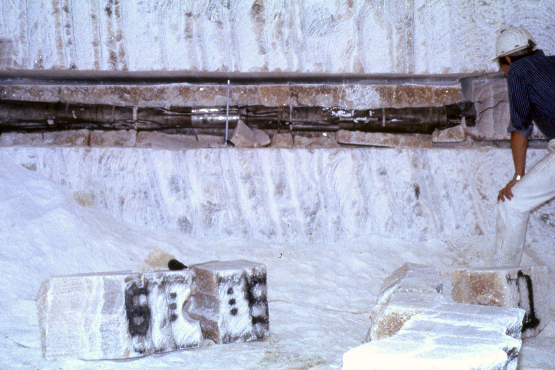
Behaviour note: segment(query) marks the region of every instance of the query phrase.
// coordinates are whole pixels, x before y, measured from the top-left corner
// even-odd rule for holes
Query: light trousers
[[[496,227],[496,242],[492,262],[492,266],[519,266],[522,256],[530,214],[533,210],[545,202],[555,197],[555,139],[548,142],[548,154],[532,167],[512,188],[513,199],[498,202],[498,211]]]

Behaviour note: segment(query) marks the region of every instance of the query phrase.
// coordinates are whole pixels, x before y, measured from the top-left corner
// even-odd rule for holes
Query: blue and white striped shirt
[[[533,129],[532,119],[542,133],[550,140],[555,138],[555,56],[546,57],[543,51],[539,50],[534,55],[520,59],[511,64],[507,74],[511,120],[507,131],[516,131],[527,137],[531,136]]]

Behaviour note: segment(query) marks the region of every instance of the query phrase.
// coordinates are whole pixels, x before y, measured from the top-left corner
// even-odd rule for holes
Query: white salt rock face
[[[197,347],[203,338],[199,323],[182,313],[182,308],[190,298],[194,291],[194,273],[188,270],[146,273],[112,273],[65,276],[49,278],[42,283],[37,298],[43,355],[48,359],[67,356],[90,360],[103,359],[121,359],[186,348]]]
[[[191,305],[186,308],[187,312],[194,318],[200,321],[204,337],[218,343],[245,342],[264,338],[269,336],[269,315],[267,298],[266,269],[265,265],[248,261],[239,260],[223,262],[216,261],[192,266],[197,276],[198,291]]]
[[[459,269],[453,271],[451,278],[453,287],[452,296],[455,302],[485,305],[500,307],[517,307],[525,310],[526,314],[523,319],[522,338],[538,335],[548,323],[550,319],[550,310],[548,270],[546,266],[534,266],[534,267]]]

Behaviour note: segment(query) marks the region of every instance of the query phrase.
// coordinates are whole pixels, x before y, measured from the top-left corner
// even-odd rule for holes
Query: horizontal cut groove
[[[25,84],[61,84],[114,85],[139,85],[184,83],[193,84],[227,84],[228,79],[233,85],[289,84],[344,84],[348,83],[369,84],[421,84],[450,85],[457,84],[462,79],[480,77],[494,77],[499,74],[448,74],[426,75],[396,74],[348,74],[304,73],[262,72],[242,73],[207,72],[146,71],[142,72],[100,71],[35,70],[9,70],[0,72],[0,84],[6,85]]]
[[[154,107],[138,107],[97,104],[65,103],[61,102],[53,103],[24,101],[0,100],[0,132],[80,129],[129,130],[154,130],[196,128],[224,128],[227,121],[233,129],[241,119],[248,125],[260,129],[288,129],[292,131],[329,131],[348,130],[368,132],[419,133],[431,134],[434,130],[452,127],[460,124],[462,119],[466,117],[467,125],[475,124],[476,112],[472,103],[467,102],[439,107],[391,108],[348,110],[340,108],[314,107],[269,107],[257,105],[246,106],[218,107],[197,108],[173,106],[168,108]]]

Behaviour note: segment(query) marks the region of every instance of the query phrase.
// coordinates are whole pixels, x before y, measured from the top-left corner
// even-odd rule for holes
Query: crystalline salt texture
[[[37,297],[43,354],[47,359],[65,356],[77,357],[84,359],[113,359],[134,357],[167,351],[198,346],[203,337],[199,323],[181,313],[194,290],[194,273],[188,270],[145,273],[117,273],[95,274],[54,277],[45,280],[42,284]]]
[[[373,322],[366,339],[372,341],[390,337],[396,334],[401,328],[412,316],[420,313],[434,311],[442,304],[447,303],[444,297],[438,294],[425,294],[399,291],[394,293],[386,305],[381,306],[380,310],[373,312],[372,319]]]
[[[457,344],[445,345],[437,343],[425,333],[411,333],[405,336],[397,336],[379,341],[368,343],[353,349],[344,354],[342,370],[395,370],[418,369],[453,370],[461,370],[476,369],[485,370],[504,369],[507,362],[507,354],[495,345],[484,343],[469,346],[465,337]]]
[[[443,285],[442,278],[436,270],[429,266],[410,263],[406,263],[396,270],[384,280],[381,287],[376,306],[372,310],[371,316],[375,320],[380,314],[388,303],[392,295],[398,291],[402,292],[425,293],[441,293]]]
[[[264,265],[248,261],[238,260],[225,262],[214,261],[198,265],[192,267],[197,276],[198,291],[191,305],[186,308],[190,316],[199,320],[205,337],[219,343],[244,342],[263,338],[269,336],[269,315],[267,298],[266,275],[266,269]]]
[[[459,269],[452,272],[452,282],[453,286],[452,295],[455,302],[505,307],[519,307],[526,311],[523,321],[523,328],[522,337],[528,337],[538,335],[549,321],[550,316],[548,268],[544,266],[536,266],[534,267]]]

